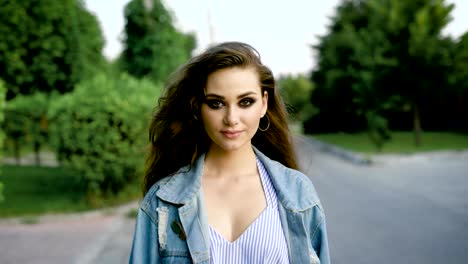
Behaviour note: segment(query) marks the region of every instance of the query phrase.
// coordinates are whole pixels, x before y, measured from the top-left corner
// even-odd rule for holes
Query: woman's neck
[[[218,149],[212,148],[208,151],[205,157],[205,174],[210,177],[216,176],[217,177],[229,177],[233,175],[241,176],[242,175],[249,175],[257,170],[256,163],[255,152],[251,146],[234,151],[223,151]]]

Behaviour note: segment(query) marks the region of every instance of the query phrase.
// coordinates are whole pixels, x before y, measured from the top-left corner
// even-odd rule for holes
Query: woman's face
[[[268,93],[262,93],[258,73],[254,68],[250,67],[245,68],[237,67],[230,68],[219,70],[209,75],[205,89],[205,99],[201,107],[201,116],[205,130],[212,142],[209,150],[222,151],[235,151],[247,147],[251,147],[251,140],[257,131],[260,119],[267,112]]]

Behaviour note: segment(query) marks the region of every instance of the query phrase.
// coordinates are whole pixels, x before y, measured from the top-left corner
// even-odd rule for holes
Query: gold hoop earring
[[[261,125],[259,125],[258,129],[263,132],[267,131],[270,126],[270,121],[269,117],[265,115],[264,117],[266,116],[268,122],[266,128],[264,128],[264,129],[259,126]]]

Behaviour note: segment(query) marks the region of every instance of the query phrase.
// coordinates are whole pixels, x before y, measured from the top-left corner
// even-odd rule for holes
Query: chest
[[[257,174],[249,179],[238,181],[207,180],[202,183],[202,187],[209,225],[214,229],[228,241],[234,241],[260,216],[267,206],[265,195],[260,178]]]

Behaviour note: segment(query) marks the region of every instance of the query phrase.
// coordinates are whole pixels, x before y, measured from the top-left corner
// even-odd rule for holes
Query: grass
[[[27,166],[15,166],[3,165],[0,178],[4,185],[4,200],[0,205],[0,217],[8,216],[31,215],[53,212],[67,212],[80,211],[88,209],[85,201],[82,197],[84,196],[84,188],[75,181],[73,177],[69,177],[63,169],[58,168]]]
[[[423,132],[422,137],[422,144],[420,147],[416,147],[414,143],[414,136],[412,132],[391,132],[392,139],[384,144],[383,148],[381,153],[397,153],[406,154],[431,151],[452,150],[459,150],[468,149],[468,134],[462,134],[446,132]],[[353,151],[366,154],[373,154],[377,153],[375,146],[371,142],[366,133],[347,134],[343,133],[337,133],[335,134],[319,134],[309,135],[319,140],[336,145],[343,148]]]
[[[4,165],[1,170],[0,180],[4,185],[4,200],[0,204],[0,217],[25,216],[30,217],[47,213],[65,213],[78,212],[102,207],[111,206],[134,200],[139,198],[140,192],[138,184],[131,184],[126,188],[114,197],[100,198],[99,203],[90,203],[83,185],[61,168],[26,166],[20,166]]]

